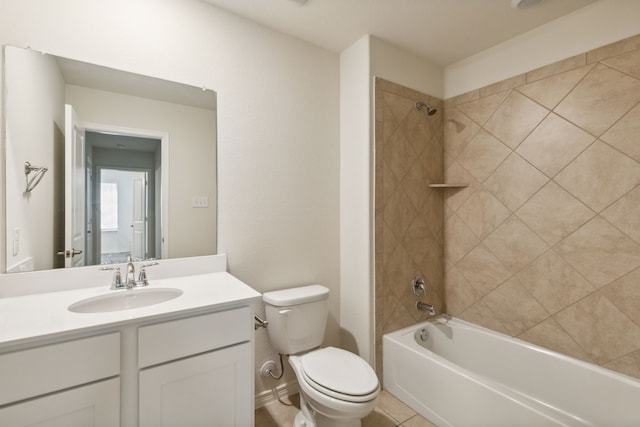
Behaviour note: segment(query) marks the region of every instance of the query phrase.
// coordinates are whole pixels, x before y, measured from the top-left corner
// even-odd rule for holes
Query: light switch
[[[13,228],[13,237],[12,235],[13,241],[13,256],[17,256],[19,254],[20,248],[20,232],[19,228]]]
[[[192,199],[192,207],[195,208],[208,208],[209,204],[209,200],[207,196],[193,196]]]

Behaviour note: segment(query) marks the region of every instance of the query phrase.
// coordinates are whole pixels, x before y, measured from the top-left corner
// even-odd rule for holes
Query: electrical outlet
[[[192,199],[192,207],[195,208],[208,208],[209,204],[209,200],[207,196],[193,196]]]

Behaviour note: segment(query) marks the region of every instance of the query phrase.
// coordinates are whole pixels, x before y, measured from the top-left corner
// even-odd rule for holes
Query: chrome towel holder
[[[28,193],[32,191],[38,184],[41,181],[48,169],[47,167],[40,167],[32,166],[29,162],[25,162],[25,170],[26,188],[25,192]],[[34,175],[29,176],[32,172]]]

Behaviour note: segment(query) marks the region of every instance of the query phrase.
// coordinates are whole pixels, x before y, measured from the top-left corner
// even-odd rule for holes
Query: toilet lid
[[[306,377],[312,381],[308,383],[321,391],[326,389],[342,395],[357,396],[366,396],[377,391],[379,383],[376,375],[372,368],[359,356],[344,350],[332,347],[327,347],[309,353],[301,357],[302,368]]]

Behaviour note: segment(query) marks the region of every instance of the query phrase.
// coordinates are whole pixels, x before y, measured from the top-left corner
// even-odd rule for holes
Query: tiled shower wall
[[[435,190],[427,187],[427,183],[440,183],[443,179],[443,102],[438,99],[381,79],[375,79],[375,131],[376,135],[375,160],[375,296],[376,371],[381,376],[382,354],[381,335],[427,319],[429,315],[416,309],[415,305],[418,300],[436,305],[437,313],[443,312],[444,279],[443,274],[443,190]],[[427,296],[415,297],[410,288],[411,282],[417,274],[425,277]],[[425,110],[417,110],[414,105],[419,100],[439,108],[434,116],[428,116]]]
[[[640,35],[445,101],[445,174],[448,181],[470,183],[468,188],[447,191],[445,203],[445,308],[449,314],[589,362],[640,378]]]

